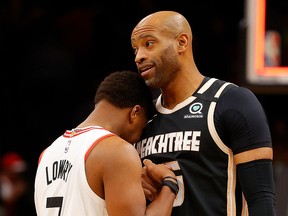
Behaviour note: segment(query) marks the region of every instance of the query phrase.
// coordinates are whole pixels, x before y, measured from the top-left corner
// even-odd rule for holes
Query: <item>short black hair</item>
[[[125,70],[121,70],[123,71],[118,71],[110,73],[106,78],[102,81],[97,89],[94,101],[96,105],[100,101],[105,99],[115,106],[121,108],[125,108],[132,107],[136,105],[140,105],[144,110],[147,118],[150,119],[153,114],[153,99],[152,94],[149,88],[146,84],[144,80],[139,73],[133,71]]]

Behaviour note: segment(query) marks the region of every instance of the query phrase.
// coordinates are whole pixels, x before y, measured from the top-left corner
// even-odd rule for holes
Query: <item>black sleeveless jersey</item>
[[[164,108],[161,104],[161,94],[156,100],[156,113],[145,129],[139,142],[134,144],[142,160],[149,157],[154,163],[166,163],[172,167],[180,184],[180,190],[175,200],[172,215],[183,216],[221,216],[248,215],[247,206],[240,187],[237,181],[236,168],[233,159],[233,155],[254,148],[266,146],[271,146],[271,137],[265,113],[255,95],[249,90],[218,79],[205,77],[203,82],[194,94],[171,110]]]

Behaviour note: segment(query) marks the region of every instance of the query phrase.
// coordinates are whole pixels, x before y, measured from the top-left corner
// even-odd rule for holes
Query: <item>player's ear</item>
[[[181,51],[185,50],[188,46],[188,35],[184,33],[182,33],[178,35],[177,39],[177,43],[178,47],[177,47],[179,51]]]
[[[140,105],[135,105],[131,110],[129,118],[131,124],[132,123],[138,118],[136,117],[139,117],[141,110],[142,109]]]

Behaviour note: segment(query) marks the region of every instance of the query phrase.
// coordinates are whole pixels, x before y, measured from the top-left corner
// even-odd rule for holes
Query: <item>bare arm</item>
[[[273,153],[272,148],[268,147],[264,147],[260,148],[254,149],[248,151],[242,152],[238,154],[234,155],[234,161],[236,165],[239,164],[244,163],[255,160],[264,159],[273,159]]]
[[[158,187],[160,191],[159,195],[150,203],[146,210],[146,215],[171,215],[174,201],[178,192],[179,189],[175,174],[166,165],[162,164],[155,164],[150,160],[144,160],[144,168],[146,172],[146,173],[152,180],[158,184]],[[164,186],[161,187],[161,183],[163,183],[163,180],[165,176],[169,181],[171,181],[177,184],[177,191],[175,194],[171,192],[171,188]],[[159,206],[162,206],[162,209],[159,209]],[[167,168],[168,170],[170,172],[167,172]]]
[[[89,157],[93,156],[94,163],[94,168],[96,164],[97,170],[94,174],[90,176],[90,181],[98,182],[98,183],[94,185],[95,192],[106,201],[107,209],[109,216],[128,216],[133,215],[138,216],[148,215],[167,216],[171,214],[173,203],[176,195],[167,187],[163,187],[158,198],[146,208],[146,200],[143,189],[141,184],[142,166],[138,153],[132,145],[116,137],[112,138],[108,138],[110,143],[102,143],[93,150]],[[170,175],[175,175],[172,171],[163,165],[156,165],[151,162],[150,167],[157,167],[153,170],[159,175],[154,175],[154,178],[161,182],[164,177]],[[99,187],[100,184],[102,187],[102,193]],[[101,150],[97,149],[101,146]],[[94,156],[93,152],[97,152]]]

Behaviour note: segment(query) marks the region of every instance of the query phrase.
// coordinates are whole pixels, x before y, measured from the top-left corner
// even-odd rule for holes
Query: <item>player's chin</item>
[[[160,88],[159,85],[158,81],[157,83],[156,80],[151,78],[152,79],[149,79],[145,80],[146,85],[152,89],[156,89]]]

